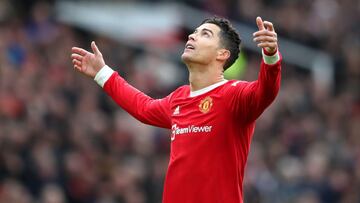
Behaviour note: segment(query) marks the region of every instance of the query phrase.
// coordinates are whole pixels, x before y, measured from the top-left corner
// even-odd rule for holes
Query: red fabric
[[[171,140],[171,155],[164,187],[163,203],[243,203],[243,184],[244,170],[255,125],[255,121],[276,96],[279,90],[281,73],[280,61],[273,65],[266,65],[262,61],[258,81],[249,82],[232,80],[204,94],[194,97],[189,97],[190,89],[188,85],[179,88],[163,99],[154,100],[129,85],[115,72],[104,85],[104,90],[123,108],[142,122],[161,127],[172,129]]]

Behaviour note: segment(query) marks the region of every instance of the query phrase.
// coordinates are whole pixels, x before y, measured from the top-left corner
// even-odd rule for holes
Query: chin
[[[191,61],[191,57],[188,53],[184,52],[181,56],[182,62],[183,60],[186,64],[186,62],[190,62]]]
[[[185,51],[181,56],[182,61],[186,64],[188,65],[191,64],[203,64],[207,62],[209,60],[204,61],[202,60],[203,58],[197,54],[194,53],[189,51],[187,52]]]

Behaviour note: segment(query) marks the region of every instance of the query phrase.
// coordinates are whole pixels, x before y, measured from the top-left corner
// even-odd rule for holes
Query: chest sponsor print
[[[188,134],[205,133],[210,133],[212,129],[212,126],[200,126],[190,125],[186,127],[182,128],[177,126],[177,124],[173,124],[175,125],[172,125],[172,128],[171,141],[174,141],[177,135]]]

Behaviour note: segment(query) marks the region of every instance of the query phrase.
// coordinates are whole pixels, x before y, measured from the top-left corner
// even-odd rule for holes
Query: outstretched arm
[[[143,93],[130,85],[116,72],[111,69],[110,67],[106,66],[102,55],[94,42],[92,42],[91,46],[93,53],[87,51],[81,48],[73,47],[71,56],[74,67],[74,69],[87,76],[94,79],[115,102],[134,117],[144,123],[160,127],[167,128],[171,127],[169,102],[170,96],[160,99],[153,99]]]
[[[256,23],[259,29],[259,30],[253,34],[254,38],[254,41],[258,43],[258,47],[262,48],[262,52],[263,58],[261,64],[259,75],[257,80],[252,82],[239,82],[236,86],[236,91],[234,94],[235,97],[231,105],[236,115],[241,117],[242,120],[251,122],[258,118],[261,114],[272,102],[275,98],[279,90],[281,75],[281,56],[278,50],[277,35],[271,22],[263,21],[260,17],[256,17]]]

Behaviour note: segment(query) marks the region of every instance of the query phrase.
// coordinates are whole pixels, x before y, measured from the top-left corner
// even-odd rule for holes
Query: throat
[[[190,71],[189,77],[190,89],[192,92],[195,91],[200,90],[207,87],[220,82],[225,81],[223,74],[215,75],[197,74],[192,74]]]
[[[224,77],[223,72],[223,68],[222,64],[209,63],[205,64],[195,63],[186,63],[189,73],[189,79],[190,89],[191,91],[195,91],[200,90],[209,86],[225,80]]]

